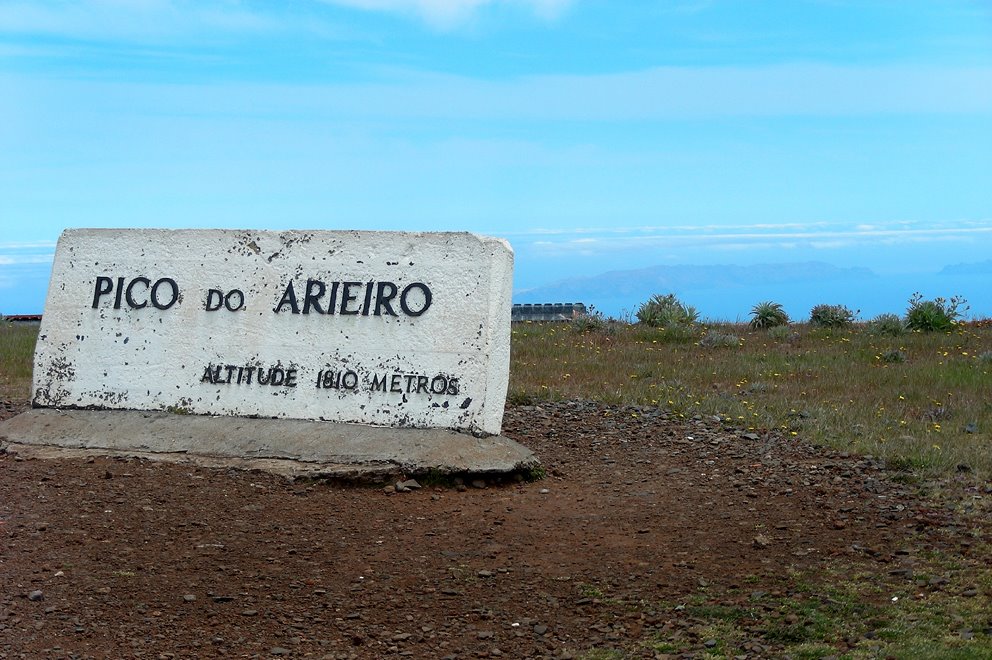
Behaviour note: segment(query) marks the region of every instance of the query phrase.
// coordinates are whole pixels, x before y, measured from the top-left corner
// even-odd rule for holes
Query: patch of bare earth
[[[651,640],[676,639],[686,648],[705,648],[679,604],[695,594],[715,604],[734,605],[788,589],[787,569],[815,570],[840,557],[886,574],[900,561],[908,534],[946,522],[890,480],[875,461],[821,450],[775,433],[748,434],[714,419],[678,420],[656,410],[566,402],[508,408],[503,433],[534,449],[549,471],[537,482],[435,487],[388,495],[381,489],[289,482],[277,476],[131,459],[21,460],[10,454],[0,457],[0,657],[158,657],[283,655],[295,657],[570,657],[591,649],[623,649],[635,657],[654,657]],[[775,656],[777,646],[762,636],[762,620],[753,621],[748,657]],[[954,546],[965,538],[944,526],[938,542]]]

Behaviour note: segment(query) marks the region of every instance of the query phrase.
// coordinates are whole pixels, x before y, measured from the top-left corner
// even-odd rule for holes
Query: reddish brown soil
[[[749,435],[714,420],[676,420],[656,411],[568,402],[508,409],[503,433],[534,449],[549,472],[542,481],[456,488],[436,486],[390,495],[377,488],[289,482],[277,476],[129,459],[21,460],[10,454],[0,457],[0,657],[163,657],[285,655],[296,657],[573,657],[593,649],[623,649],[635,657],[653,657],[652,640],[671,640],[682,648],[703,650],[705,642],[681,605],[691,597],[720,605],[760,603],[762,595],[789,592],[788,569],[817,573],[842,558],[888,576],[903,558],[920,550],[917,529],[941,528],[932,541],[967,552],[965,534],[909,494],[870,458],[848,457],[771,433]],[[767,622],[760,616],[737,623],[750,633],[736,651],[749,657],[774,657],[779,646],[765,635]]]

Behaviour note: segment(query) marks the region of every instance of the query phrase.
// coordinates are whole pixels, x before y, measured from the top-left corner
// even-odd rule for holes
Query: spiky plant
[[[675,294],[660,295],[656,294],[640,306],[636,314],[638,321],[645,325],[660,328],[671,328],[681,326],[693,326],[698,322],[699,316],[698,312],[695,308],[680,301]]]
[[[787,325],[790,319],[780,303],[769,301],[765,301],[757,304],[752,308],[751,313],[752,317],[749,324],[752,329],[765,329],[774,327]]]

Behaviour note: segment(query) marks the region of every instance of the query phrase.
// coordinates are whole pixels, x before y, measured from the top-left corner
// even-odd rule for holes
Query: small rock
[[[401,486],[409,490],[414,490],[419,489],[422,487],[419,482],[414,479],[408,479],[408,480],[401,482],[397,484],[397,490]]]
[[[766,536],[762,534],[759,534],[754,537],[753,543],[754,547],[759,548],[767,548],[771,544],[771,540]]]
[[[486,489],[486,482],[481,479],[476,479],[471,482],[471,487],[478,489]]]
[[[539,490],[540,495],[541,494],[548,494],[550,493],[550,489],[546,488],[543,488]]]
[[[973,587],[969,587],[962,591],[961,595],[965,597],[973,597],[977,596],[978,592],[977,588]]]
[[[383,492],[386,494],[391,494],[395,492],[396,492],[396,487],[393,485],[388,485],[383,488]]]
[[[477,572],[477,576],[479,577],[488,578],[493,576],[495,574],[491,571],[487,570],[481,570]]]
[[[493,637],[494,633],[491,631],[479,631],[477,634],[478,639],[488,639]]]
[[[281,647],[274,647],[269,650],[271,655],[280,656],[291,655],[291,650]]]
[[[195,602],[196,600],[196,596],[192,594],[184,594],[183,597],[184,602]]]
[[[546,634],[548,630],[547,626],[542,624],[538,624],[533,627],[534,633],[538,635],[543,635],[542,636]]]
[[[259,613],[255,610],[251,609],[246,609],[240,613],[244,616],[252,617],[257,615]]]
[[[29,593],[27,597],[29,601],[33,601],[35,602],[40,601],[44,599],[44,593],[40,590],[34,590]]]
[[[704,642],[704,646],[707,648],[712,648],[716,647],[718,643],[717,640],[713,639],[709,639]]]

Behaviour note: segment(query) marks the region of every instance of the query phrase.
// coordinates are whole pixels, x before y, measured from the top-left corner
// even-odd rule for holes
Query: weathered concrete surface
[[[313,474],[346,479],[376,479],[398,474],[495,474],[529,470],[540,464],[531,450],[504,436],[477,437],[444,429],[403,429],[314,421],[184,415],[153,411],[117,411],[33,409],[0,423],[0,441],[11,453],[48,457],[53,449],[72,452],[85,451],[114,455],[132,455],[167,460],[187,459],[204,465],[224,465],[292,474]]]
[[[199,414],[314,420],[415,428],[447,428],[499,435],[508,380],[513,251],[505,240],[466,233],[119,229],[74,229],[65,231],[59,241],[35,356],[33,403],[36,407],[181,411]]]

